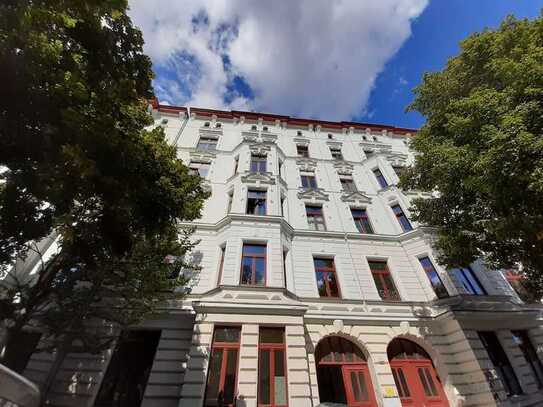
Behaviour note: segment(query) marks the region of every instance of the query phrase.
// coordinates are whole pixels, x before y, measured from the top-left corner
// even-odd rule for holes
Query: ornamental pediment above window
[[[254,143],[249,146],[251,153],[252,154],[262,156],[266,156],[270,151],[270,146],[262,143]]]
[[[200,151],[194,151],[190,152],[190,160],[192,161],[196,161],[200,162],[209,163],[216,157],[216,153],[208,151],[204,151],[198,150]]]
[[[363,148],[363,150],[371,151],[375,153],[386,153],[390,152],[391,148],[391,146],[378,142],[364,141],[358,144]]]
[[[247,132],[242,132],[242,136],[243,142],[255,143],[272,144],[276,143],[277,137],[277,135],[269,133]]]
[[[372,201],[370,197],[366,195],[361,191],[357,191],[349,193],[345,193],[341,196],[341,200],[344,202],[352,203],[356,205],[368,204]]]
[[[353,165],[345,162],[336,162],[335,164],[334,162],[334,167],[336,170],[338,174],[347,175],[352,175],[353,171]]]
[[[298,165],[300,171],[307,172],[314,172],[317,166],[317,161],[313,159],[305,158],[300,158],[296,160],[296,164]]]
[[[269,185],[275,185],[275,177],[271,173],[267,172],[249,172],[241,176],[241,182],[248,184],[254,184],[258,186],[262,184]]]
[[[387,159],[392,166],[396,166],[400,167],[406,165],[408,156],[406,154],[398,153],[388,153],[386,156]]]
[[[340,141],[334,141],[328,140],[326,143],[329,147],[334,148],[341,149],[342,147],[342,142]]]
[[[307,146],[309,146],[310,140],[306,138],[301,137],[297,137],[293,139],[296,145]]]
[[[314,202],[321,201],[327,201],[330,199],[329,198],[328,194],[324,193],[322,189],[318,188],[305,188],[298,192],[298,198],[304,201]]]

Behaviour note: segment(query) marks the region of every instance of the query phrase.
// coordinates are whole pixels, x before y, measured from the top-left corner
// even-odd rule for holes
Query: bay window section
[[[266,276],[266,245],[250,244],[244,244],[242,251],[241,278],[241,284],[244,285],[262,286],[265,284]]]
[[[457,279],[462,285],[468,294],[475,295],[487,295],[487,293],[473,271],[470,267],[463,268],[455,268],[451,270]]]
[[[369,261],[369,265],[371,273],[373,277],[376,287],[381,299],[388,301],[400,301],[401,299],[397,290],[390,272],[386,261]]]
[[[245,213],[255,215],[266,215],[266,208],[267,192],[258,190],[249,190],[247,200],[247,209]]]
[[[449,295],[437,271],[434,266],[429,257],[424,257],[419,259],[419,261],[424,269],[429,280],[436,295],[440,299],[449,297]]]
[[[314,266],[316,275],[317,287],[320,297],[340,297],[340,292],[335,269],[334,260],[326,258],[314,258]]]
[[[283,328],[275,328],[261,327],[259,331],[259,359],[258,382],[258,407],[286,407],[288,404],[286,366],[285,332]]]
[[[369,219],[366,209],[351,208],[351,212],[355,225],[360,233],[373,234],[374,232]]]
[[[206,407],[234,407],[236,390],[239,354],[240,336],[240,327],[215,327],[208,372],[204,405]]]

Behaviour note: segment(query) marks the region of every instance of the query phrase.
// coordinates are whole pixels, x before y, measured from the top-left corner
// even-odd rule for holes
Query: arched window
[[[403,406],[416,406],[431,405],[447,407],[448,403],[441,383],[430,357],[426,351],[417,344],[409,340],[402,338],[396,338],[389,345],[387,349],[387,353],[397,390]]]
[[[315,359],[317,366],[317,376],[320,402],[328,402],[343,403],[353,407],[370,407],[377,406],[369,372],[365,356],[358,346],[344,338],[336,336],[326,337],[320,341],[315,351]]]

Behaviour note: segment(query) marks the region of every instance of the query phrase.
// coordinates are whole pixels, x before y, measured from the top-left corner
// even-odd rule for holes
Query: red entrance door
[[[403,406],[410,407],[449,407],[445,394],[431,361],[423,360],[395,360],[390,363],[398,392]]]
[[[377,405],[367,365],[342,365],[342,372],[345,388],[348,407],[372,407]]]

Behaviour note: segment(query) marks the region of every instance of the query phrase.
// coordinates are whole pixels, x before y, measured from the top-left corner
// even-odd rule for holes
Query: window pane
[[[339,292],[336,280],[335,273],[327,273],[327,278],[329,285],[330,295],[334,297],[338,297],[339,296]]]
[[[219,390],[220,378],[221,364],[222,366],[223,350],[221,349],[215,349],[212,354],[210,364],[208,375],[208,379],[206,391],[206,401],[209,402],[217,399]],[[215,403],[210,403],[211,406]]]
[[[236,382],[236,372],[238,353],[238,349],[232,349],[227,352],[227,361],[223,393],[224,393],[223,399],[225,404],[229,404],[233,403],[234,399],[235,388]]]
[[[270,350],[260,350],[259,376],[259,391],[258,389],[259,397],[259,404],[270,404]]]
[[[327,296],[326,288],[325,284],[324,275],[325,273],[320,272],[316,272],[317,288],[318,288],[319,296],[323,297]]]
[[[367,389],[365,377],[362,371],[359,371],[358,374],[360,386],[361,398],[362,401],[368,401],[369,399],[368,389]]]
[[[238,343],[240,339],[240,327],[216,327],[215,332],[214,342]]]
[[[255,284],[261,285],[265,283],[265,258],[259,257],[261,258],[255,258]]]
[[[400,299],[394,283],[392,278],[390,274],[382,274],[383,279],[388,291],[388,294],[387,299],[395,301]]]
[[[265,255],[266,251],[266,246],[264,245],[258,245],[244,244],[243,247],[243,253],[244,255],[248,254]]]
[[[374,261],[370,261],[369,264],[371,270],[374,271],[383,271],[388,270],[387,268],[387,264],[386,262]]]
[[[252,284],[252,258],[250,258],[244,257],[242,261],[242,276],[241,283],[244,284]]]
[[[432,392],[431,391],[428,382],[427,384],[427,379],[425,375],[424,374],[423,369],[419,368],[417,370],[420,381],[422,383],[424,390],[425,395],[428,396],[432,396]]]
[[[469,267],[464,269],[464,273],[467,279],[470,283],[476,295],[482,295],[486,294],[486,293],[479,282],[473,271]]]
[[[275,364],[274,391],[274,401],[276,406],[282,406],[287,404],[286,383],[285,371],[284,360],[284,350],[275,350],[274,353]]]
[[[351,371],[350,374],[351,385],[352,387],[354,399],[356,401],[361,401],[360,386],[358,382],[358,376],[355,371]]]
[[[279,344],[284,343],[284,330],[280,328],[260,328],[259,333],[259,340],[260,344],[267,343]]]
[[[331,269],[329,268],[334,268],[334,264],[332,259],[316,258],[314,260],[314,265],[316,269],[326,268]]]

